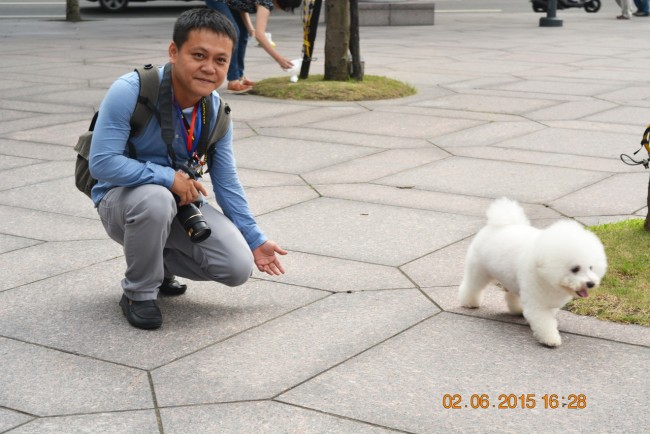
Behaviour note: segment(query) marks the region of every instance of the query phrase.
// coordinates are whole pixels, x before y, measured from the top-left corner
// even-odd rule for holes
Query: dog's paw
[[[559,347],[561,345],[562,341],[560,336],[558,332],[557,334],[544,337],[544,338],[538,336],[537,338],[540,343],[545,346],[551,348]]]

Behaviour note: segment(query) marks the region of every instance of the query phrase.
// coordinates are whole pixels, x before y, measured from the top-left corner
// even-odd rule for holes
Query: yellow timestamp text
[[[583,394],[568,394],[564,395],[552,394],[546,394],[539,396],[531,393],[527,394],[507,394],[503,393],[498,395],[496,399],[487,394],[473,394],[466,398],[460,394],[444,394],[442,398],[442,406],[446,409],[487,409],[491,408],[500,409],[533,409],[538,407],[545,409],[585,409],[587,406],[587,397]]]

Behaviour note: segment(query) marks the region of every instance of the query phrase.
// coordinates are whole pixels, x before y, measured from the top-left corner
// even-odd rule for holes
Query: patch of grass
[[[599,288],[591,291],[588,298],[575,300],[566,305],[566,309],[576,314],[591,316],[604,320],[628,324],[650,325],[650,232],[643,229],[644,219],[634,219],[619,222],[590,227],[593,232],[598,235],[604,245],[608,260],[608,270]]]
[[[385,77],[365,75],[363,80],[359,81],[351,79],[347,81],[323,81],[323,75],[311,75],[305,80],[300,80],[295,83],[291,83],[288,76],[270,78],[258,81],[251,93],[258,95],[272,98],[298,100],[343,101],[355,101],[389,99],[400,98],[416,94],[415,88],[407,84]]]

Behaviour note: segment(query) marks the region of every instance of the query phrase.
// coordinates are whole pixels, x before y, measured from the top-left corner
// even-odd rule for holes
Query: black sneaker
[[[177,296],[181,295],[185,293],[188,285],[178,283],[174,276],[169,278],[164,278],[162,285],[159,288],[159,293],[165,296]]]
[[[142,329],[154,329],[159,328],[162,324],[162,315],[160,310],[157,305],[155,300],[137,301],[131,300],[124,295],[123,295],[119,303],[125,316],[130,324],[135,327]]]

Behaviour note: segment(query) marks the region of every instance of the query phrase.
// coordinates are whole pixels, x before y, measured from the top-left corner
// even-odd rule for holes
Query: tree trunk
[[[650,180],[648,186],[647,203],[648,211],[646,217],[644,225],[644,229],[647,231],[650,231]]]
[[[66,21],[70,21],[75,22],[81,21],[80,11],[79,4],[79,0],[66,0]]]
[[[327,0],[325,3],[327,13],[325,47],[325,63],[324,80],[341,81],[347,81],[349,78],[349,63],[348,58],[350,34],[350,16],[348,0]]]
[[[359,28],[359,19],[358,0],[349,0],[350,8],[350,51],[352,58],[352,78],[360,81],[363,80],[364,70],[361,62]]]

